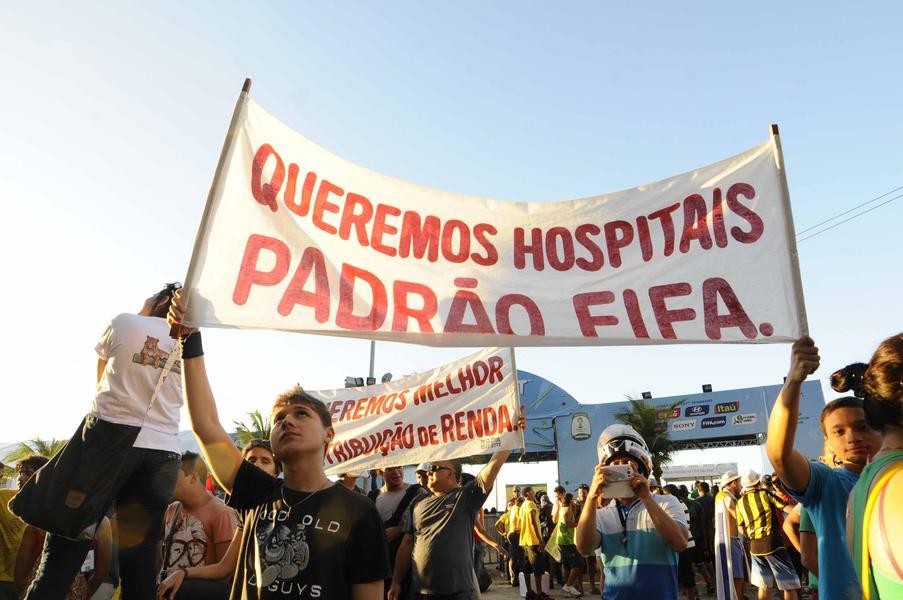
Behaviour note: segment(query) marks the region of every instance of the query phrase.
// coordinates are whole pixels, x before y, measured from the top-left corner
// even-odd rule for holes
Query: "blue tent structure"
[[[587,481],[597,461],[596,446],[599,433],[609,424],[619,422],[617,415],[630,410],[629,401],[594,404],[581,404],[564,389],[536,374],[518,370],[521,402],[526,411],[527,423],[525,461],[558,461],[558,482],[568,488]],[[667,422],[671,438],[683,449],[735,447],[764,444],[768,417],[782,385],[764,386],[658,398],[646,401],[660,408],[660,420]],[[821,455],[823,440],[818,419],[825,400],[818,381],[808,381],[803,384],[796,448],[812,459]],[[667,409],[680,399],[681,404],[671,412]],[[517,450],[511,460],[520,460]]]

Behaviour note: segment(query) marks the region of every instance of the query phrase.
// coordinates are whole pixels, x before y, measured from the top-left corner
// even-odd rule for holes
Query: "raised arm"
[[[507,460],[512,450],[499,450],[492,455],[488,463],[480,472],[480,478],[484,483],[486,493],[492,488],[495,480],[502,466]],[[525,427],[525,412],[523,407],[521,407],[519,413],[516,427],[522,431]]]
[[[240,452],[226,432],[219,420],[216,405],[207,375],[202,351],[197,357],[186,357],[192,349],[200,347],[199,340],[190,340],[185,338],[182,363],[183,391],[190,418],[192,429],[199,442],[206,463],[210,468],[213,475],[225,491],[231,493],[235,477],[242,460]],[[168,319],[171,325],[180,325],[184,314],[184,306],[182,302],[180,289],[175,295],[169,311]],[[200,336],[200,332],[196,330],[186,330],[190,336]]]
[[[809,486],[810,468],[807,458],[793,448],[799,413],[801,387],[807,376],[818,368],[820,360],[817,347],[811,338],[805,336],[793,343],[791,357],[791,366],[784,385],[776,401],[769,418],[766,448],[769,459],[783,482],[793,490],[803,492]]]
[[[601,542],[601,536],[597,528],[596,519],[596,514],[598,499],[601,494],[601,489],[605,482],[605,474],[604,465],[600,463],[595,468],[594,474],[587,497],[582,509],[575,532],[575,544],[579,553],[583,555],[591,555]]]

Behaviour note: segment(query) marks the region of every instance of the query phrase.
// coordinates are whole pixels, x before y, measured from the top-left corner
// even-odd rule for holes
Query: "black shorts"
[[[526,546],[521,548],[523,548],[525,556],[524,564],[522,566],[522,571],[527,574],[541,574],[545,572],[545,561],[542,548],[538,546]]]
[[[691,550],[695,550],[695,548],[691,548],[679,553],[678,566],[678,571],[677,573],[679,586],[681,589],[694,588],[696,584],[692,560],[689,554]]]
[[[704,549],[698,546],[693,546],[695,547],[687,548],[682,554],[686,555],[691,565],[696,565],[705,563],[707,559],[706,554]]]
[[[565,569],[585,568],[585,562],[583,557],[579,555],[575,545],[559,545],[561,556],[561,563]]]

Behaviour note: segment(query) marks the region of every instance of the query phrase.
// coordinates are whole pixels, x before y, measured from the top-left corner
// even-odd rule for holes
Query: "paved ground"
[[[493,583],[487,591],[481,595],[483,600],[521,600],[518,588],[514,588],[506,581],[502,579],[500,572],[487,565],[493,575]],[[574,597],[562,591],[556,583],[555,588],[551,590],[549,595],[556,600],[572,600]],[[700,579],[697,586],[698,598],[702,600],[716,599],[714,594],[706,594],[704,581]],[[757,598],[756,590],[748,585],[746,593],[746,598],[751,600]],[[598,596],[593,596],[587,593],[583,598],[587,600],[598,600]],[[773,598],[777,600],[783,597],[774,592]],[[803,593],[802,599],[810,598],[809,593]],[[685,597],[681,593],[681,598]]]

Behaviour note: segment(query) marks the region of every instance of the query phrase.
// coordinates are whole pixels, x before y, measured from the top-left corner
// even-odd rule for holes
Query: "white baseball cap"
[[[416,468],[415,472],[419,473],[420,472],[427,472],[429,469],[429,463],[425,462],[424,463],[420,463]]]

